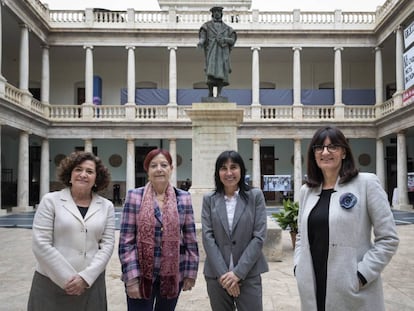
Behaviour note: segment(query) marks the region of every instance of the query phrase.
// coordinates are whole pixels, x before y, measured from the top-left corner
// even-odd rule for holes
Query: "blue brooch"
[[[341,207],[346,209],[350,209],[355,206],[355,205],[357,202],[357,197],[351,193],[344,193],[340,198],[340,203]]]

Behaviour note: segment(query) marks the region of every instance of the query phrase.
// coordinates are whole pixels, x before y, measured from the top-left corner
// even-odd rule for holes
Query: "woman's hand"
[[[184,278],[183,285],[182,289],[183,291],[192,290],[193,286],[194,288],[195,283],[195,279],[188,278]]]
[[[84,279],[80,276],[79,275],[75,275],[67,282],[64,288],[65,292],[69,295],[79,295],[83,294],[88,287],[88,285]]]
[[[142,297],[140,293],[139,286],[139,280],[135,279],[128,282],[127,281],[126,288],[126,292],[127,296],[133,299],[141,299]]]
[[[222,287],[226,289],[229,294],[234,297],[238,297],[240,293],[240,288],[239,284],[240,278],[235,275],[233,271],[231,271],[226,273],[220,277],[219,281]]]

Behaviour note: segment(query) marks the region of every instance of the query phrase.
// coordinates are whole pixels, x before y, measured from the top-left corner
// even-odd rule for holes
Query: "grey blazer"
[[[331,196],[329,211],[329,249],[327,273],[326,311],[385,311],[381,278],[381,273],[396,252],[399,241],[391,209],[386,195],[376,175],[368,173],[360,173],[351,182],[342,185],[336,184],[335,191]],[[296,268],[296,277],[303,311],[317,311],[314,280],[314,275],[308,237],[308,217],[318,200],[322,187],[312,188],[303,185],[300,191],[299,230],[297,237],[294,259],[294,264]],[[340,206],[340,196],[347,193],[352,193],[357,199],[357,203],[350,210]],[[358,271],[368,280],[366,285],[359,289]]]
[[[239,195],[237,201],[231,234],[229,230],[225,200],[223,194],[212,192],[204,195],[202,209],[202,232],[203,244],[206,254],[206,258],[204,266],[204,274],[206,277],[217,278],[229,271],[230,255],[232,254],[234,267],[233,271],[239,278],[244,279],[258,275],[264,272],[268,271],[268,264],[262,252],[262,248],[266,237],[267,223],[267,219],[264,196],[260,189],[254,188],[248,191],[248,199],[246,203]]]

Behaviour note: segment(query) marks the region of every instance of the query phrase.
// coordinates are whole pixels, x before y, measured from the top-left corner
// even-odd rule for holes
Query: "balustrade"
[[[51,105],[43,103],[35,99],[31,100],[30,107],[26,107],[22,104],[23,98],[23,93],[18,88],[6,83],[4,99],[10,103],[20,107],[22,109],[28,109],[32,112],[55,122],[79,121],[83,121],[82,112],[83,106],[75,105]],[[345,106],[345,121],[354,121],[365,122],[379,119],[394,112],[395,110],[394,100],[390,99],[382,104],[373,106],[353,105]],[[94,121],[130,121],[126,116],[127,105],[100,105],[98,106],[92,106],[92,117]],[[160,122],[167,121],[171,121],[168,117],[168,105],[137,105],[132,107],[135,111],[133,115],[134,120],[140,120],[144,121],[149,120]],[[297,121],[293,115],[293,105],[264,105],[260,107],[260,120],[265,121],[271,120],[276,121],[286,121],[293,122]],[[301,121],[311,120],[335,120],[335,112],[336,106],[306,105],[301,107],[302,111]],[[185,111],[192,107],[188,105],[182,106],[177,105],[177,121],[190,121]],[[248,121],[253,119],[252,106],[241,105],[240,108],[244,109],[244,120]]]

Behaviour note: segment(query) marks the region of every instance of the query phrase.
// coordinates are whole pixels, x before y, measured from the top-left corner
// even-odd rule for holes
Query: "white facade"
[[[57,160],[78,147],[97,151],[98,155],[110,169],[113,184],[121,184],[121,198],[127,189],[140,185],[146,179],[139,164],[147,147],[162,147],[171,150],[177,165],[172,181],[177,184],[197,173],[192,170],[192,124],[185,111],[207,94],[207,90],[196,89],[205,81],[203,52],[196,48],[199,26],[211,18],[208,10],[186,6],[147,12],[128,9],[124,11],[109,11],[89,9],[80,11],[50,10],[37,0],[5,0],[1,9],[0,98],[1,160],[2,176],[2,208],[13,206],[24,209],[37,204],[42,194],[59,187],[55,177]],[[231,55],[233,72],[223,94],[244,110],[243,122],[237,130],[238,148],[245,161],[254,186],[261,186],[261,175],[292,175],[295,188],[299,187],[306,170],[305,157],[309,141],[317,127],[330,123],[341,128],[349,139],[360,171],[377,172],[391,198],[397,187],[395,208],[410,208],[410,196],[407,190],[407,172],[414,171],[412,160],[414,153],[414,114],[412,105],[403,105],[404,82],[403,63],[404,43],[402,30],[414,20],[414,3],[410,0],[387,1],[374,12],[300,12],[263,12],[245,9],[246,1],[239,1],[241,6],[224,9],[224,20],[236,30],[239,38]],[[96,89],[101,89],[101,106],[93,105]],[[100,77],[101,87],[94,86],[95,76]],[[112,199],[112,185],[104,195]],[[271,194],[267,194],[269,200],[278,199]]]

